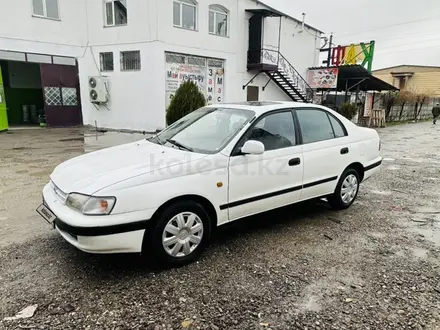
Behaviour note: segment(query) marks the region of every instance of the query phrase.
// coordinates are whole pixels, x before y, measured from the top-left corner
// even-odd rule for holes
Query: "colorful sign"
[[[192,81],[196,83],[200,90],[206,97],[208,104],[223,102],[224,88],[224,75],[223,60],[206,59],[207,65],[186,64],[178,63],[166,63],[166,107],[168,107],[177,90],[184,81]],[[184,58],[187,63],[187,56],[183,55],[179,58]]]
[[[370,43],[365,43],[353,44],[346,46],[337,46],[332,49],[331,58],[331,64],[335,66],[352,65],[359,64],[363,66],[367,66],[368,71],[372,71],[372,65],[374,54],[375,46],[375,42],[371,41]]]
[[[205,94],[206,92],[206,69],[195,65],[177,64],[171,64],[167,63],[166,78],[166,94],[168,103],[166,104],[167,108],[176,91],[184,81],[191,81],[197,84],[200,90]]]
[[[317,69],[308,70],[307,75],[307,82],[310,87],[314,89],[332,89],[337,87],[338,75],[338,68],[324,68],[326,67]]]

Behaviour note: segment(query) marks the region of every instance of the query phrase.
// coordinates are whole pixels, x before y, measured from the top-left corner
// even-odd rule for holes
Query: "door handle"
[[[290,159],[288,163],[289,166],[296,166],[301,164],[301,162],[300,158],[292,158],[294,159]]]
[[[349,152],[349,148],[347,147],[343,148],[342,148],[340,152],[342,155],[350,153]]]

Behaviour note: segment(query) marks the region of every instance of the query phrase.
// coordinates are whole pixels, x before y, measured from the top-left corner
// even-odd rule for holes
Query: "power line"
[[[405,49],[391,51],[379,53],[377,54],[380,55],[389,54],[401,52],[409,52],[417,50],[426,49],[431,49],[440,47],[440,44],[436,45],[432,45],[415,48]]]
[[[376,40],[387,40],[404,38],[410,36],[429,36],[434,35],[438,36],[440,34],[440,30],[435,30],[430,32],[416,33],[408,33],[390,36],[388,36],[376,38]]]
[[[436,16],[427,17],[415,20],[407,21],[394,24],[387,25],[367,30],[362,30],[339,35],[339,37],[344,37],[346,36],[359,34],[368,32],[381,30],[386,28],[404,25],[409,24],[426,21],[439,19],[440,15],[436,15]]]
[[[416,42],[407,43],[399,44],[387,47],[384,47],[384,49],[397,48],[401,48],[401,47],[414,45],[421,44],[428,42],[438,41],[439,40],[438,38],[434,38],[434,39],[425,40]],[[375,53],[381,53],[381,50],[379,50]],[[406,49],[410,49],[412,48],[408,48]]]

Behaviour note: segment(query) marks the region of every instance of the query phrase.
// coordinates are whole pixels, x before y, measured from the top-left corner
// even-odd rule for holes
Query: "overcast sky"
[[[315,27],[327,33],[333,32],[335,37],[334,43],[343,45],[363,41],[376,40],[376,48],[373,69],[403,64],[429,65],[440,66],[440,0],[290,0],[264,0],[264,2],[296,18],[301,19],[301,14],[306,12],[306,23]]]

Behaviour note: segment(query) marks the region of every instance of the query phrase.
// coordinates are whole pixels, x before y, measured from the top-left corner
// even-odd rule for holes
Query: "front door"
[[[8,122],[7,111],[6,102],[3,84],[3,81],[1,67],[0,65],[0,131],[4,131],[8,129]]]
[[[249,37],[248,60],[248,64],[257,64],[261,63],[262,36],[263,34],[263,16],[258,14],[254,14],[249,20]]]
[[[259,99],[259,87],[257,86],[248,86],[247,89],[247,101],[258,101]]]
[[[271,113],[256,120],[255,124],[248,130],[238,144],[230,159],[229,172],[229,219],[232,220],[273,209],[296,202],[300,199],[302,187],[303,165],[302,146],[297,143],[297,135],[291,110]],[[265,152],[261,155],[240,155],[238,152],[247,140],[256,140],[262,142],[265,147]]]

